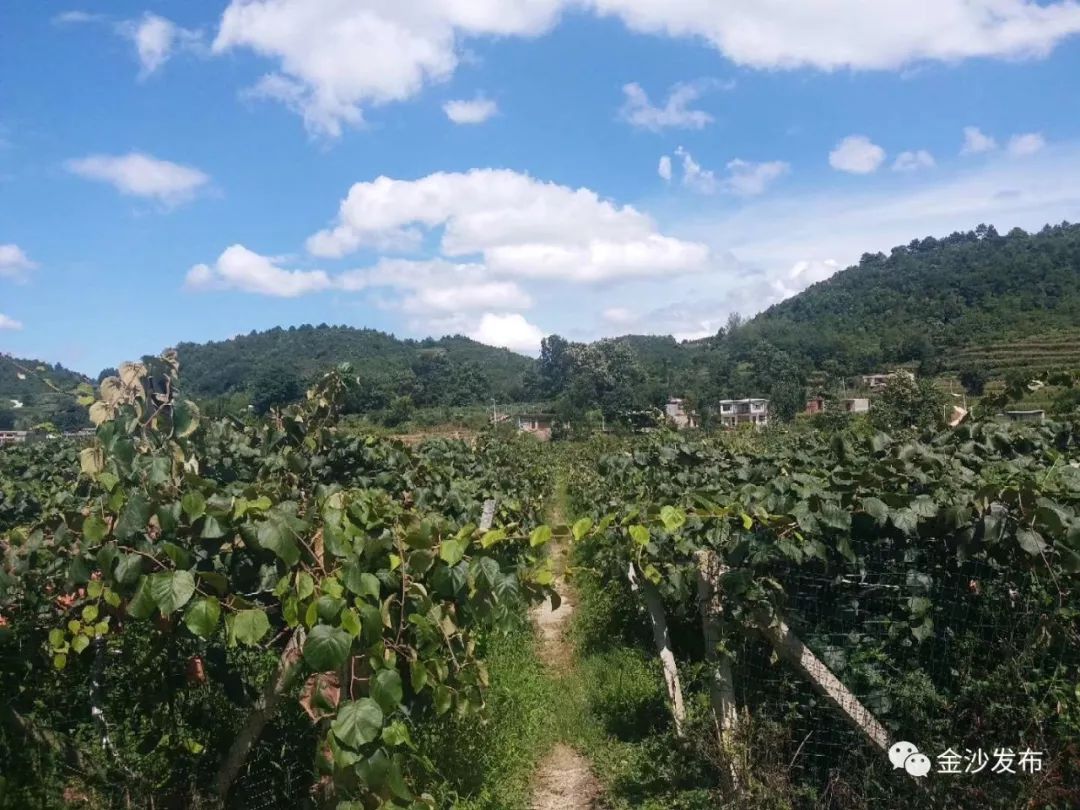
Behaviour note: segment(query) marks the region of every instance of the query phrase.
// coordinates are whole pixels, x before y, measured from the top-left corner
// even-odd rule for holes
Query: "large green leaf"
[[[185,570],[159,572],[150,576],[150,593],[156,605],[162,614],[167,616],[184,606],[190,599],[195,591],[195,581],[192,572]]]
[[[230,642],[253,646],[259,643],[270,630],[270,624],[264,609],[246,609],[238,612],[232,617],[227,619]]]
[[[352,645],[352,636],[347,631],[327,625],[320,624],[315,626],[309,633],[303,649],[303,655],[306,663],[313,669],[317,671],[334,671],[338,669],[345,663]]]
[[[362,698],[355,701],[346,702],[339,705],[337,715],[331,725],[331,731],[340,742],[353,748],[358,748],[374,740],[380,735],[383,722],[383,713],[379,705],[371,698]]]
[[[382,669],[377,672],[372,680],[370,690],[371,695],[381,707],[384,713],[389,714],[397,709],[403,698],[402,681],[398,672],[392,669]]]
[[[185,613],[184,620],[185,626],[194,634],[203,638],[208,638],[214,633],[220,618],[220,603],[216,597],[212,596],[194,601]]]

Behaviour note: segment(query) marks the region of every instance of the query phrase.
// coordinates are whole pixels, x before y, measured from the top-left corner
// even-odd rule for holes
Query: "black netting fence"
[[[1017,574],[977,559],[947,567],[918,570],[885,548],[862,558],[860,570],[837,572],[810,565],[782,567],[771,572],[788,594],[781,614],[792,631],[886,729],[891,742],[910,741],[929,761],[930,773],[922,777],[909,775],[900,756],[900,768],[803,675],[778,656],[772,645],[756,632],[734,633],[736,695],[754,736],[750,746],[788,774],[807,806],[846,807],[1025,807],[1080,807],[1080,741],[1071,737],[1077,719],[1061,716],[1058,696],[1075,687],[1080,669],[1080,647],[1066,592],[1030,573]]]

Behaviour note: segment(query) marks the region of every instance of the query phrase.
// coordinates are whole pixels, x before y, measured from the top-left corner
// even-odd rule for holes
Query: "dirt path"
[[[532,810],[592,810],[600,794],[600,786],[587,761],[571,748],[559,742],[538,767],[531,806]]]
[[[572,748],[558,742],[538,766],[534,781],[531,810],[598,810],[601,787],[587,760]],[[558,535],[553,541],[551,552],[556,576],[556,590],[560,598],[558,607],[553,610],[550,600],[534,609],[532,617],[538,629],[541,658],[556,678],[567,675],[574,666],[572,645],[566,635],[574,609],[574,597],[565,580],[567,553],[567,538]],[[551,524],[560,525],[566,522],[558,498],[549,519]]]

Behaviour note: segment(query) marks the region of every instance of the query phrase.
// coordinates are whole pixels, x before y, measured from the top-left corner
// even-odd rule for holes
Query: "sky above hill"
[[[989,223],[1003,231],[1080,219],[1080,4],[1058,0],[291,0],[187,0],[179,2],[8,0],[0,14],[0,351],[55,361],[89,373],[184,340],[214,340],[278,325],[336,323],[377,328],[412,337],[458,333],[532,354],[551,332],[580,340],[639,331],[697,338],[715,332],[733,311],[751,315],[858,260],[861,253]]]

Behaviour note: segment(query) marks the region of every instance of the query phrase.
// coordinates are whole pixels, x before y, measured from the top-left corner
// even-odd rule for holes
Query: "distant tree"
[[[106,378],[112,376],[118,376],[119,372],[117,368],[113,367],[108,367],[101,370],[97,376],[96,380],[99,384]]]
[[[942,426],[944,420],[945,394],[928,379],[913,380],[906,375],[899,375],[891,379],[880,396],[874,400],[870,413],[871,424],[883,431],[892,431],[913,428],[919,429]]]
[[[408,421],[414,411],[414,403],[410,396],[405,395],[394,398],[383,415],[382,422],[389,427],[396,427]]]
[[[1070,416],[1080,411],[1080,389],[1074,388],[1070,388],[1057,395],[1054,400],[1050,409],[1051,413],[1057,416]]]
[[[986,369],[980,366],[970,365],[964,368],[959,372],[958,377],[961,384],[967,393],[974,396],[980,396],[983,394],[988,377]]]
[[[299,400],[305,389],[298,375],[289,368],[279,365],[269,365],[260,369],[253,378],[251,389],[251,404],[255,412],[261,415],[267,413],[270,409],[283,406]]]
[[[0,430],[14,430],[16,419],[16,413],[14,409],[4,406],[0,406]]]

